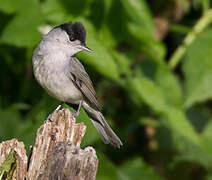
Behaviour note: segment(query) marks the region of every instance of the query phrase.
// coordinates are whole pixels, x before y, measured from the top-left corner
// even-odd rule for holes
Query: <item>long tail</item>
[[[105,144],[110,144],[116,147],[120,148],[120,147],[122,144],[121,140],[118,137],[113,131],[107,123],[104,117],[101,112],[94,109],[87,104],[85,103],[83,103],[83,106],[84,108],[91,120],[94,125],[99,133],[102,139]]]

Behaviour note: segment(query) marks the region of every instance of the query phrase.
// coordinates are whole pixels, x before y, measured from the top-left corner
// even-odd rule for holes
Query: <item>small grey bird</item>
[[[78,106],[76,113],[74,114],[76,118],[79,114],[81,106],[85,109],[93,124],[96,128],[105,144],[110,144],[116,147],[120,147],[122,143],[107,123],[104,117],[101,112],[96,98],[96,94],[91,81],[83,66],[75,56],[75,54],[84,50],[89,52],[93,51],[87,47],[85,43],[86,37],[86,31],[83,25],[79,22],[71,23],[63,24],[52,29],[47,35],[43,36],[42,40],[34,50],[32,59],[33,63],[33,67],[34,75],[36,79],[39,83],[48,93],[50,95],[54,97],[63,103],[65,103],[74,107]],[[60,104],[53,113],[59,110],[62,104]]]

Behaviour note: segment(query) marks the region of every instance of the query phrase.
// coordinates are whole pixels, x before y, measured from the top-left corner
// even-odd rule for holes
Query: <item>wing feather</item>
[[[86,98],[95,108],[95,109],[100,110],[99,105],[96,98],[96,94],[91,81],[88,74],[86,72],[83,66],[76,57],[72,57],[70,61],[70,72],[71,76],[70,77],[71,79],[74,83],[80,90]]]

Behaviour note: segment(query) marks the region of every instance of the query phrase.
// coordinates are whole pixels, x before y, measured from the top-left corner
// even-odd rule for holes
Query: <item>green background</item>
[[[87,131],[82,143],[83,147],[90,145],[96,149],[99,160],[99,166],[96,180],[145,180],[180,179],[184,180],[191,179],[212,179],[212,43],[212,29],[210,25],[212,18],[211,2],[206,0],[93,0],[0,0],[0,141],[8,140],[15,137],[24,142],[27,148],[34,143],[36,130],[44,121],[47,116],[60,103],[48,95],[38,84],[33,77],[31,60],[33,49],[40,40],[42,36],[40,29],[49,28],[71,21],[81,21],[87,29],[87,44],[95,53],[81,52],[77,55],[84,65],[94,84],[103,113],[111,126],[123,142],[123,146],[119,150],[103,143],[83,110],[77,121],[84,121],[87,126]]]

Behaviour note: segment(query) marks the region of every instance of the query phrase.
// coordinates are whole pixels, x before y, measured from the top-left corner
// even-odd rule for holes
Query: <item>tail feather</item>
[[[88,106],[83,106],[84,108],[91,120],[101,137],[101,138],[105,144],[110,144],[116,147],[120,148],[120,147],[122,144],[121,140],[118,137],[113,131],[107,123],[104,117],[100,111],[95,110]]]
[[[121,148],[120,147],[122,144],[121,140],[118,137],[113,131],[110,127],[105,120],[103,120],[104,122],[104,127],[101,122],[100,124],[97,120],[91,119],[92,122],[96,128],[99,133],[101,137],[101,138],[105,144],[110,144],[114,146],[115,147]]]
[[[105,144],[109,144],[109,139],[102,125],[98,122],[92,119],[91,120],[91,121],[101,136],[102,139]]]

